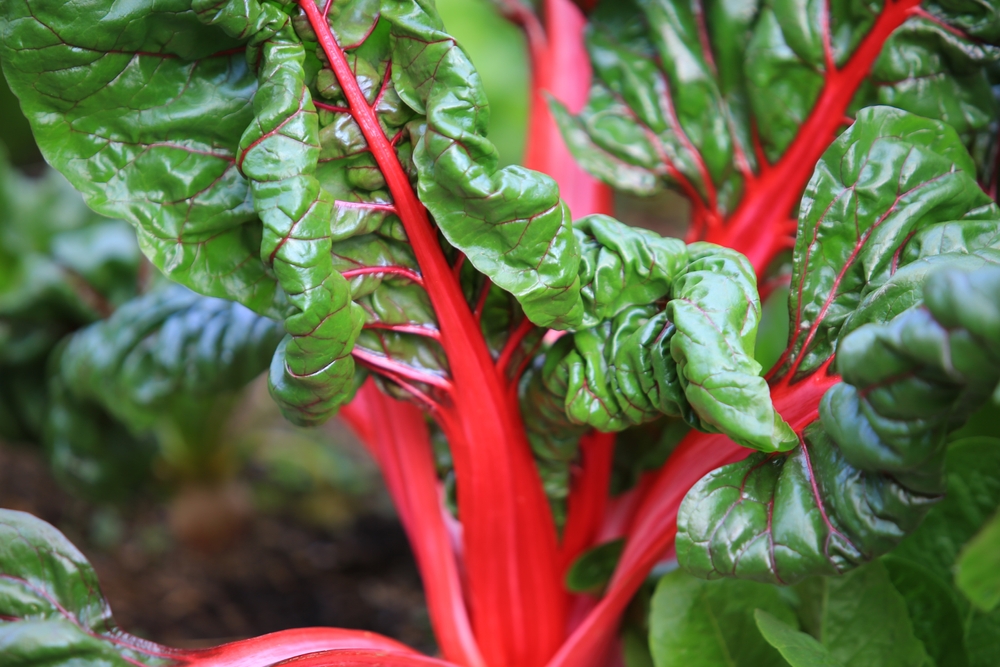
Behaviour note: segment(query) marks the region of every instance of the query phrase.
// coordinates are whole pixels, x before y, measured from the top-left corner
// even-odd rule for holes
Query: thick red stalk
[[[371,650],[403,656],[420,656],[415,651],[400,643],[380,635],[366,631],[325,628],[302,628],[273,633],[208,649],[176,651],[165,657],[176,659],[178,665],[189,665],[193,667],[265,667],[306,654],[340,649]]]
[[[845,122],[847,108],[878,57],[886,40],[919,6],[921,0],[888,0],[872,28],[844,66],[838,69],[829,64],[823,89],[807,120],[800,128],[794,140],[776,165],[762,167],[759,175],[747,184],[747,190],[738,208],[725,224],[709,232],[705,240],[738,250],[747,256],[761,276],[778,253],[787,248],[789,233],[787,221],[793,218],[794,210],[818,160],[836,136],[837,131]]]
[[[544,0],[542,7],[542,24],[538,25],[536,17],[517,0],[508,0],[510,17],[523,24],[528,38],[532,74],[528,137],[524,162],[526,167],[546,173],[558,182],[561,195],[576,218],[595,213],[613,214],[613,198],[611,189],[585,172],[573,159],[551,112],[546,95],[550,95],[564,104],[574,113],[578,113],[586,103],[591,83],[590,60],[585,48],[583,35],[586,24],[584,13],[570,0]]]
[[[441,493],[434,463],[429,430],[421,410],[415,405],[391,399],[380,392],[370,379],[362,388],[352,403],[348,421],[364,424],[358,431],[375,456],[408,535],[424,582],[430,616],[444,657],[450,661],[465,667],[486,667],[473,633],[463,596],[458,566],[441,509]]]
[[[427,212],[417,197],[388,137],[384,134],[326,20],[312,0],[299,0],[342,88],[350,108],[387,183],[420,269],[439,324],[441,341],[449,362],[453,388],[449,393],[450,401],[437,416],[449,439],[456,470],[459,511],[463,523],[464,553],[467,564],[473,622],[484,658],[493,667],[541,665],[555,651],[563,635],[566,600],[556,573],[556,541],[554,527],[515,402],[508,400],[505,381],[495,367],[476,320],[443,253]]]

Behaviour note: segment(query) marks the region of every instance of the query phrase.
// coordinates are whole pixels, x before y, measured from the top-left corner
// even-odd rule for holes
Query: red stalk
[[[615,433],[592,432],[581,439],[580,448],[583,458],[580,470],[576,471],[568,500],[568,510],[560,550],[560,572],[564,573],[581,552],[594,543],[607,505],[615,440]]]
[[[845,121],[846,111],[858,88],[868,75],[886,40],[919,6],[921,0],[887,0],[884,8],[873,26],[846,64],[840,69],[828,64],[825,85],[808,119],[800,128],[793,142],[777,164],[763,167],[756,179],[747,182],[747,191],[738,208],[724,226],[714,232],[710,230],[705,240],[738,250],[747,256],[761,275],[779,252],[787,247],[788,234],[784,222],[790,219],[817,162]]]
[[[576,164],[564,142],[561,133],[550,111],[546,94],[551,95],[577,114],[587,102],[591,81],[590,60],[585,48],[583,34],[587,21],[582,11],[570,0],[544,0],[542,11],[544,27],[538,23],[537,17],[518,0],[507,0],[507,12],[510,17],[524,26],[528,40],[532,71],[528,140],[524,162],[526,167],[548,174],[558,182],[561,194],[575,217],[598,213],[613,214],[613,196],[610,188],[592,177]]]
[[[395,653],[390,651],[374,650],[360,650],[342,649],[314,653],[293,658],[274,664],[272,667],[453,667],[452,663],[414,653]]]
[[[312,0],[299,0],[342,88],[352,114],[384,176],[415,255],[439,324],[441,341],[447,355],[453,379],[449,402],[437,416],[449,439],[454,458],[474,626],[486,661],[496,667],[541,665],[554,652],[562,637],[566,600],[556,573],[556,540],[552,518],[534,465],[516,404],[506,398],[506,384],[496,369],[476,321],[444,256],[429,216],[414,192],[391,143],[380,128],[375,111],[368,104],[331,29]]]
[[[420,656],[415,651],[400,643],[377,634],[365,631],[324,628],[301,628],[273,633],[208,649],[177,651],[168,657],[177,659],[179,665],[190,665],[194,667],[269,667],[273,664],[295,658],[304,654],[340,649],[371,650],[403,656]]]
[[[458,566],[441,510],[439,483],[434,464],[429,431],[421,410],[413,404],[393,400],[381,393],[371,380],[364,385],[351,405],[356,420],[365,424],[364,431],[359,433],[369,445],[379,465],[395,505],[399,511],[423,579],[429,611],[439,644],[446,659],[464,667],[486,667],[473,633],[463,596]]]

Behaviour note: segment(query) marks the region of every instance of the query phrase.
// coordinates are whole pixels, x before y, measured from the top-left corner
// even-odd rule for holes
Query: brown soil
[[[148,501],[115,510],[93,506],[60,490],[36,451],[0,445],[0,507],[27,511],[57,526],[86,554],[94,566],[120,626],[130,632],[164,644],[182,647],[199,647],[294,627],[325,626],[366,629],[387,635],[429,653],[435,648],[419,580],[403,531],[396,520],[377,515],[360,516],[338,529],[320,528],[281,514],[262,515],[250,509],[240,515],[239,530],[222,544],[187,546],[176,540],[178,513]],[[181,503],[181,512],[196,512],[199,501],[207,510],[212,502],[196,494]]]

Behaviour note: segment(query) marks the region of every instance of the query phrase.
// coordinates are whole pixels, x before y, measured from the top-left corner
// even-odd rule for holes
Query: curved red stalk
[[[418,264],[439,324],[442,345],[447,355],[452,376],[450,402],[437,414],[453,452],[474,626],[486,662],[496,667],[541,665],[553,654],[563,636],[566,598],[556,574],[556,540],[554,526],[515,402],[507,399],[506,383],[496,369],[476,320],[443,253],[427,212],[417,197],[389,139],[384,134],[327,22],[312,0],[299,0],[342,88],[350,108],[387,183]]]
[[[582,11],[570,0],[544,0],[542,7],[543,19],[540,26],[536,16],[518,0],[506,0],[507,15],[524,26],[528,40],[532,72],[529,125],[524,166],[545,173],[557,180],[562,198],[566,201],[575,218],[597,213],[613,214],[613,194],[610,188],[588,174],[575,162],[564,142],[561,133],[550,111],[546,95],[552,95],[576,114],[586,105],[591,83],[590,60],[584,45],[583,33],[586,26],[586,19]]]
[[[486,667],[473,633],[464,600],[458,566],[440,507],[441,494],[435,468],[428,426],[420,409],[412,404],[394,400],[381,393],[370,379],[359,391],[346,416],[350,422],[363,424],[358,431],[376,458],[410,541],[423,579],[429,611],[439,644],[446,659],[465,667]]]
[[[705,240],[738,250],[748,257],[761,276],[776,255],[786,248],[788,235],[782,223],[793,217],[794,210],[819,158],[834,139],[839,128],[845,123],[846,111],[858,88],[869,74],[887,39],[919,6],[921,0],[888,0],[876,22],[845,65],[839,69],[828,65],[824,87],[806,122],[802,124],[794,140],[777,164],[762,168],[758,177],[747,184],[747,191],[737,209],[725,224],[714,232],[710,231]]]
[[[397,653],[389,651],[341,649],[314,653],[275,663],[272,667],[412,667],[453,667],[452,663],[414,653]]]
[[[420,654],[400,643],[380,635],[365,631],[324,628],[303,628],[273,633],[208,649],[176,651],[176,659],[179,665],[189,665],[193,667],[265,667],[306,654],[339,649],[370,650],[402,656],[419,656]]]

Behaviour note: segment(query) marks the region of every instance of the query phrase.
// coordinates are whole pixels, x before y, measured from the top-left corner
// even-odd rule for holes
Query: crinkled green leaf
[[[481,80],[464,51],[445,31],[437,13],[420,3],[384,3],[381,14],[391,25],[392,50],[396,64],[392,73],[400,98],[427,118],[422,141],[416,144],[413,156],[419,178],[419,194],[447,239],[496,284],[517,296],[529,318],[538,325],[565,327],[577,324],[582,315],[576,266],[579,250],[573,235],[569,209],[560,201],[554,180],[516,165],[498,170],[498,151],[485,137],[489,122],[489,109]]]
[[[703,243],[689,245],[690,260],[682,276],[678,279],[666,308],[666,316],[675,329],[671,339],[671,356],[677,365],[678,379],[691,408],[705,430],[724,433],[741,445],[767,452],[791,449],[799,442],[797,436],[774,409],[767,384],[760,375],[762,369],[754,357],[760,306],[753,269],[745,257],[734,251]]]
[[[735,252],[702,242],[687,247],[685,263],[666,294],[665,309],[655,305],[632,306],[594,327],[562,337],[546,354],[545,362],[523,384],[522,404],[529,434],[537,452],[548,458],[573,459],[578,431],[566,427],[557,406],[562,401],[569,422],[612,432],[656,418],[659,414],[682,417],[692,425],[707,431],[726,433],[740,444],[769,452],[793,448],[798,438],[774,411],[760,365],[752,358],[760,310],[754,274],[745,258]]]
[[[242,42],[202,23],[188,0],[123,4],[107,0],[76,5],[69,13],[63,1],[27,2],[17,0],[4,4],[0,25],[4,74],[21,103],[46,160],[64,174],[97,212],[135,224],[143,250],[168,276],[206,294],[236,299],[257,310],[277,313],[284,310],[273,279],[260,261],[260,231],[245,182],[236,163],[238,139],[253,119],[251,100],[257,84],[247,65]]]
[[[49,160],[78,186],[97,210],[120,215],[136,225],[145,252],[172,278],[204,294],[234,299],[260,313],[284,318],[289,337],[274,356],[272,392],[290,418],[309,424],[324,420],[351,396],[357,377],[350,353],[357,343],[365,367],[402,369],[407,375],[447,376],[448,366],[432,334],[438,327],[418,278],[420,274],[385,181],[309,24],[294,5],[254,1],[174,0],[121,7],[108,0],[87,4],[68,17],[61,3],[12,3],[3,10],[3,64]],[[484,137],[489,115],[480,80],[464,53],[442,29],[434,8],[422,2],[336,1],[323,6],[358,83],[396,155],[446,238],[444,252],[459,262],[455,247],[496,285],[520,298],[529,317],[542,324],[573,325],[583,316],[579,285],[579,249],[552,179],[520,168],[497,169],[496,150]],[[484,316],[484,327],[494,346],[513,329]],[[463,283],[476,295],[485,290],[480,272],[462,270]],[[519,308],[503,305],[509,324],[522,318]]]
[[[894,3],[833,1],[823,4],[802,0],[685,3],[672,0],[606,0],[590,17],[588,47],[596,78],[587,107],[575,118],[556,103],[556,113],[571,149],[584,168],[619,189],[647,195],[666,184],[682,191],[696,205],[695,215],[730,216],[768,166],[781,159],[811,114],[824,86],[851,86],[841,74],[880,14]],[[931,4],[925,14],[900,15],[901,24],[885,41],[850,105],[853,110],[870,104],[886,104],[952,124],[981,165],[988,163],[998,106],[991,91],[989,68],[998,58],[996,43],[997,6],[992,2]]]
[[[790,306],[792,333],[788,351],[779,368],[779,375],[795,369],[794,380],[813,372],[831,357],[846,320],[871,310],[871,304],[891,304],[899,312],[917,301],[900,302],[897,271],[920,258],[912,249],[928,245],[922,238],[941,233],[929,231],[936,224],[958,220],[954,225],[989,226],[994,229],[1000,212],[976,184],[973,164],[952,127],[883,106],[861,110],[854,125],[832,144],[818,164],[802,200],[795,251]],[[917,295],[925,274],[902,286],[902,291]],[[894,277],[896,293],[876,292]],[[882,311],[866,321],[885,321],[893,315]],[[933,255],[955,251],[938,243]]]
[[[60,533],[50,525],[25,513],[0,508],[0,652],[6,665],[21,667],[44,665],[60,666],[93,665],[124,667],[128,665],[167,665],[174,662],[163,648],[122,633],[115,625],[92,568],[83,555]]]
[[[50,384],[51,400],[44,437],[56,472],[68,483],[93,495],[119,498],[137,489],[149,474],[151,460],[158,453],[178,467],[191,464],[184,458],[209,461],[217,446],[232,396],[265,370],[283,332],[280,324],[255,314],[239,304],[195,294],[179,286],[161,288],[125,304],[108,319],[76,332],[54,358]],[[206,474],[206,465],[196,472]]]
[[[818,577],[802,583],[796,589],[801,602],[798,612],[803,628],[823,645],[835,662],[850,667],[866,665],[878,665],[888,667],[925,667],[931,664],[921,641],[916,637],[904,598],[895,588],[882,562],[874,562],[847,574],[837,577]]]
[[[769,644],[779,651],[781,655],[791,667],[844,667],[842,663],[835,660],[824,646],[809,634],[800,631],[779,620],[765,611],[757,609],[754,614],[758,629]]]
[[[798,626],[793,610],[774,587],[752,582],[736,581],[708,582],[696,579],[680,570],[663,576],[657,586],[650,611],[650,646],[656,667],[685,667],[691,665],[702,667],[764,667],[781,664],[781,658],[759,633],[754,620],[755,609],[763,609],[788,624]]]
[[[923,289],[924,305],[905,311],[887,324],[867,324],[840,341],[836,367],[845,380],[828,391],[820,404],[820,420],[805,429],[802,446],[787,456],[757,455],[709,474],[690,491],[680,509],[677,548],[679,561],[691,571],[705,577],[732,576],[790,584],[810,574],[839,574],[892,549],[917,526],[944,491],[944,451],[948,433],[991,397],[1000,379],[1000,268],[993,267],[969,273],[950,268],[933,274]]]

